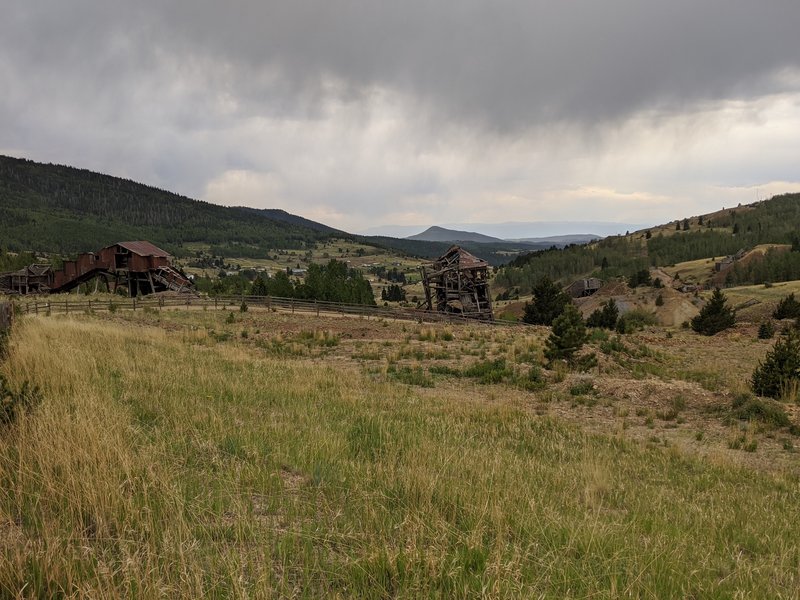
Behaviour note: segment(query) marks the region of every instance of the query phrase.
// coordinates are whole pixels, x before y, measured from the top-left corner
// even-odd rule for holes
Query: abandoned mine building
[[[131,297],[170,290],[178,292],[187,291],[192,287],[191,281],[173,267],[168,253],[148,241],[132,241],[113,244],[98,251],[79,254],[75,260],[65,260],[60,270],[53,270],[47,265],[32,265],[13,273],[0,274],[0,291],[15,294],[58,293],[68,292],[89,281],[96,280],[96,289],[102,280],[108,292],[116,293],[118,289],[124,288]]]
[[[428,310],[459,314],[467,317],[492,321],[493,317],[491,298],[488,285],[488,272],[489,264],[458,246],[452,246],[446,253],[432,263],[421,267],[421,272],[425,293],[424,309]]]
[[[602,280],[595,278],[586,278],[577,280],[568,286],[565,290],[570,297],[575,298],[587,297],[592,295],[602,287]]]

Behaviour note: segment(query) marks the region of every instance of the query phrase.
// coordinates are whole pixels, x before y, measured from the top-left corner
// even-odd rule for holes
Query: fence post
[[[291,312],[294,313],[294,300],[292,297],[291,302]]]
[[[69,314],[69,308],[68,297],[65,301],[65,314]]]
[[[316,309],[316,316],[319,317],[320,311],[319,306],[316,299],[315,298],[314,302]]]
[[[132,309],[135,313],[136,310],[136,297],[132,298]]]

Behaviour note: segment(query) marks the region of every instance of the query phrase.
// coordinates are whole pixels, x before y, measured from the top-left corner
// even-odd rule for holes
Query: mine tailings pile
[[[192,283],[185,276],[172,267],[169,254],[148,241],[128,242],[119,242],[95,252],[81,253],[75,260],[65,261],[61,270],[54,270],[48,265],[31,265],[15,272],[0,274],[0,292],[20,295],[69,292],[82,284],[95,279],[98,285],[102,281],[109,292],[116,293],[119,287],[125,287],[130,297],[170,290],[180,292],[192,290]]]

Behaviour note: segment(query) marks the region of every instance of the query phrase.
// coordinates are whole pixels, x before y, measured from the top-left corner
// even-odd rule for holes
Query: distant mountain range
[[[562,246],[575,243],[586,243],[602,238],[594,234],[574,234],[514,239],[503,239],[471,231],[461,231],[437,226],[433,226],[422,232],[405,238],[411,240],[437,242],[469,242],[490,244],[505,243],[530,243],[538,246],[549,245]]]
[[[569,235],[605,237],[640,230],[656,224],[588,221],[520,221],[518,222],[488,223],[437,223],[437,227],[454,231],[471,232],[501,240],[545,240]],[[386,236],[407,238],[419,234],[426,227],[399,225],[388,225],[366,229],[360,232],[364,235]]]
[[[453,230],[448,229],[436,226],[432,226],[423,232],[415,235],[409,236],[405,239],[413,240],[443,242],[447,242],[468,241],[480,243],[492,243],[503,242],[504,240],[474,232]]]

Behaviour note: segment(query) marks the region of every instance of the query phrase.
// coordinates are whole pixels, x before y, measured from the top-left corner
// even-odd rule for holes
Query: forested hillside
[[[761,259],[730,269],[729,283],[741,284],[800,279],[800,194],[785,194],[768,200],[715,213],[676,221],[671,224],[620,237],[612,237],[584,246],[571,246],[561,250],[552,250],[519,256],[498,272],[497,283],[505,287],[518,287],[524,292],[529,291],[535,282],[544,275],[565,282],[570,279],[591,274],[604,279],[619,276],[626,276],[648,266],[665,266],[681,262],[729,255],[763,244],[791,244],[791,252],[767,251]]]
[[[297,249],[333,237],[353,240],[424,258],[439,257],[451,244],[381,237],[355,236],[279,209],[257,209],[245,207],[225,207],[192,199],[132,181],[67,166],[45,164],[0,155],[0,246],[7,250],[71,254],[101,247],[120,240],[148,239],[179,257],[190,253],[183,245],[193,242],[207,244],[213,255],[246,258],[263,258],[278,249]],[[470,243],[463,245],[495,266],[502,264],[517,254],[547,247],[546,243],[499,242],[490,244]]]
[[[204,242],[215,246],[229,256],[262,255],[271,249],[296,248],[333,235],[345,235],[326,226],[280,211],[262,211],[246,208],[229,208],[195,200],[132,181],[65,166],[42,164],[26,160],[0,156],[0,239],[4,248],[16,251],[27,250],[62,253],[71,253],[99,247],[124,239],[148,239],[177,255],[184,255],[183,245],[188,242]]]

